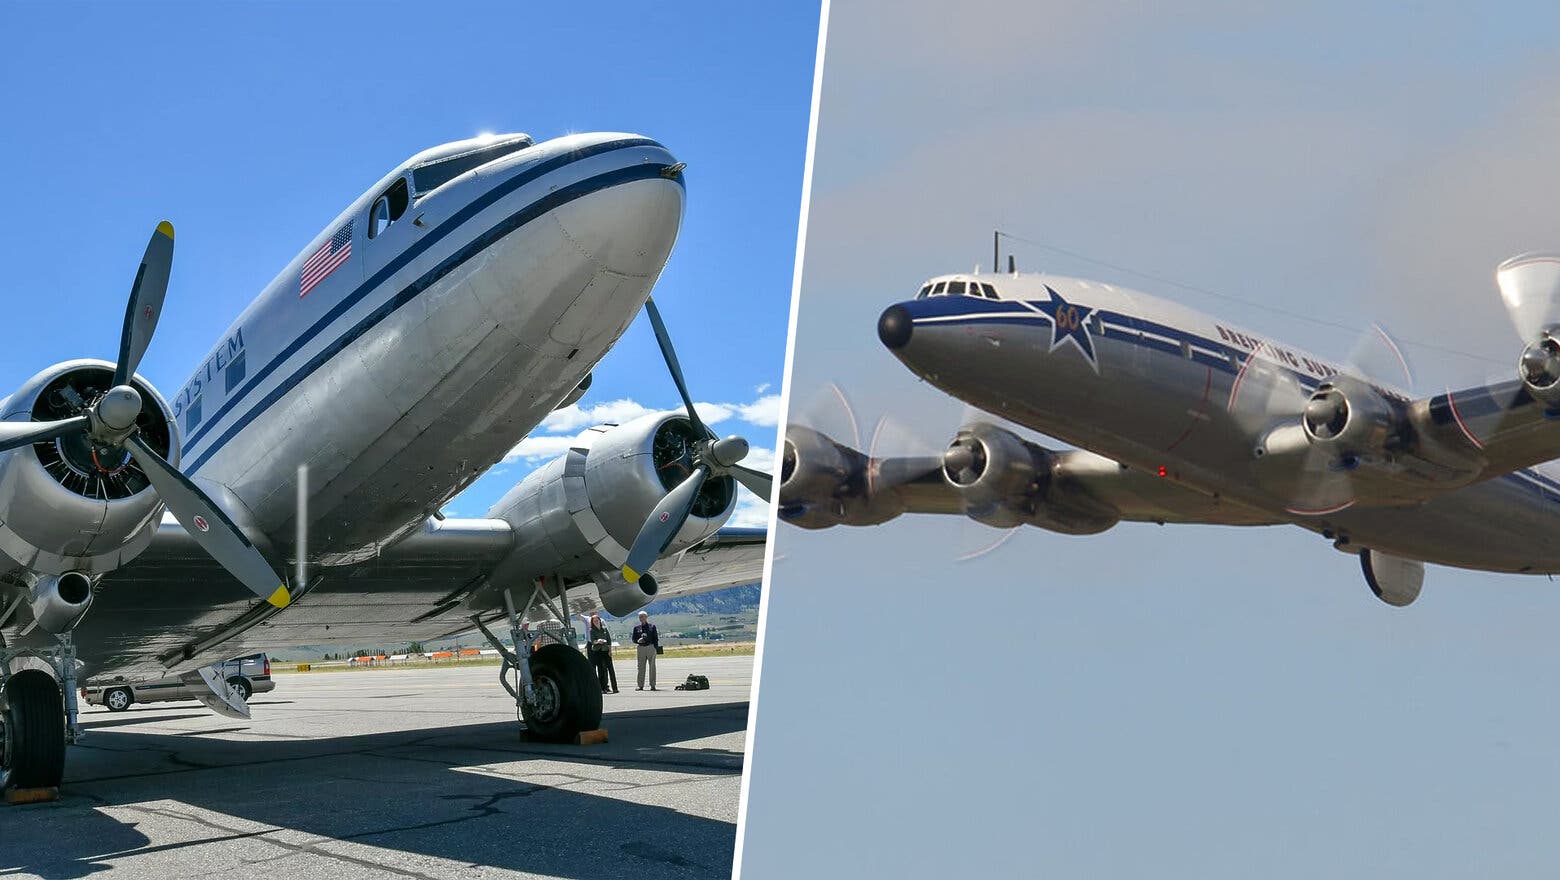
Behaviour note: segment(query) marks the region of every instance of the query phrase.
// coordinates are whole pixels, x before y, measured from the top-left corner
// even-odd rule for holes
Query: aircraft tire
[[[103,697],[103,704],[112,712],[121,712],[127,710],[134,702],[133,690],[126,687],[117,687],[104,692]]]
[[[65,759],[65,721],[62,695],[52,676],[39,670],[24,670],[12,676],[7,684],[8,707],[5,714],[6,753],[3,757],[9,785],[18,788],[58,787],[62,781]]]
[[[247,703],[253,692],[252,686],[248,680],[241,676],[233,676],[227,679],[227,684],[230,689],[236,690],[243,701]]]
[[[572,742],[580,731],[596,729],[600,726],[602,707],[600,688],[592,666],[579,651],[564,645],[555,643],[545,645],[535,652],[530,660],[533,685],[540,692],[537,706],[523,701],[522,712],[529,735],[536,739],[553,742]]]

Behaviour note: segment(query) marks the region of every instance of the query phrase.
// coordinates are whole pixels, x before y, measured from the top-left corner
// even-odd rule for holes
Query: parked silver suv
[[[191,687],[176,677],[136,684],[89,684],[81,689],[80,696],[86,703],[106,706],[111,712],[124,711],[137,702],[145,703],[196,699],[204,690],[202,686]],[[230,690],[246,702],[254,693],[266,693],[274,690],[275,685],[271,677],[269,659],[264,653],[214,664],[228,684]]]

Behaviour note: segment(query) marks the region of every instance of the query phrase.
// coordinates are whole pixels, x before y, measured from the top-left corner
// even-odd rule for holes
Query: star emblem
[[[1096,309],[1068,303],[1057,291],[1047,285],[1046,289],[1050,296],[1050,301],[1032,304],[1036,309],[1049,317],[1052,325],[1052,337],[1050,351],[1054,351],[1066,342],[1071,342],[1094,368],[1098,369],[1095,351],[1089,329],[1089,319],[1096,313]]]

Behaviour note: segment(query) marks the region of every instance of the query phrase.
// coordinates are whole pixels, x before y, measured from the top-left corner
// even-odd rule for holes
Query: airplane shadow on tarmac
[[[694,777],[740,777],[742,753],[668,745],[742,730],[747,722],[748,702],[739,702],[608,714],[611,743],[584,747],[521,742],[513,721],[317,739],[227,740],[187,735],[126,732],[134,717],[93,720],[89,737],[71,753],[61,802],[0,810],[0,877],[29,873],[49,878],[81,878],[109,868],[108,859],[146,871],[160,852],[254,838],[300,853],[344,856],[336,841],[349,841],[404,853],[582,880],[624,874],[646,877],[728,876],[734,851],[735,825],[644,802],[677,798],[666,786]],[[154,846],[137,827],[138,821],[204,826],[193,834],[181,829],[181,840]],[[99,809],[132,805],[132,818],[122,821]],[[277,828],[316,835],[321,839],[279,838]],[[357,851],[346,861],[372,867]]]

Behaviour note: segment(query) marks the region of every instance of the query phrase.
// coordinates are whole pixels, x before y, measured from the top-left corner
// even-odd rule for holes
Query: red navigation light
[[[1160,466],[1157,472],[1159,477],[1168,477],[1168,472],[1166,466]]]

